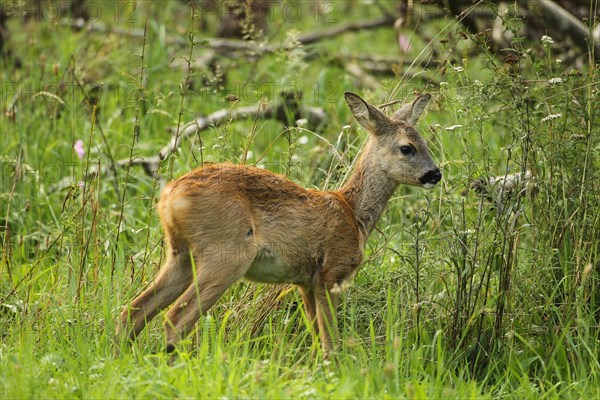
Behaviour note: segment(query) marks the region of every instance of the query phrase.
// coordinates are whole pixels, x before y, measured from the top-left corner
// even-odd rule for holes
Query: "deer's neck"
[[[369,157],[368,154],[363,154],[356,169],[348,180],[340,190],[340,192],[346,199],[354,211],[359,226],[365,238],[369,236],[383,212],[388,202],[398,185],[397,183],[388,177],[385,173],[375,166],[377,161]]]

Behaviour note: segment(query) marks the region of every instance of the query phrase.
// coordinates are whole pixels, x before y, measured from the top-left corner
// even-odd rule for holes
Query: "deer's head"
[[[388,177],[399,183],[422,187],[426,189],[431,189],[441,180],[442,174],[432,159],[427,144],[414,127],[432,96],[425,94],[418,96],[414,101],[403,106],[390,119],[380,109],[368,103],[359,96],[350,92],[345,92],[345,99],[352,113],[361,126],[369,132],[371,137],[366,146],[364,156],[371,166],[386,173]]]

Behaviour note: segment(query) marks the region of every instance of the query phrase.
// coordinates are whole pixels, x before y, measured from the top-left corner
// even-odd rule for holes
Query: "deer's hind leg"
[[[152,320],[158,313],[177,299],[192,282],[193,274],[190,256],[188,249],[181,249],[176,251],[170,249],[165,263],[154,280],[148,288],[132,301],[132,303],[121,312],[119,324],[117,326],[117,339],[127,336],[130,340],[134,339],[150,320]]]
[[[339,297],[337,291],[333,290],[333,285],[329,285],[319,280],[314,290],[315,298],[317,319],[322,347],[326,358],[335,347],[339,339],[336,314],[337,305]]]
[[[201,315],[205,314],[231,285],[244,276],[252,264],[256,251],[250,244],[241,247],[232,252],[221,252],[202,258],[202,252],[194,251],[197,275],[195,280],[187,288],[166,315],[165,327],[167,338],[167,352],[172,352],[175,348],[176,343],[187,336],[192,331],[194,326]]]

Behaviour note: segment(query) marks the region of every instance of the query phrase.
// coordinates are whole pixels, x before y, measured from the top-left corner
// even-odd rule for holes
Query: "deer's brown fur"
[[[166,317],[167,351],[172,351],[176,343],[190,333],[199,317],[208,310],[229,287],[240,278],[269,283],[290,283],[299,286],[308,318],[314,322],[326,353],[333,348],[337,335],[335,311],[339,290],[355,273],[361,262],[364,244],[398,184],[403,183],[431,188],[441,179],[441,174],[431,159],[426,144],[413,127],[431,96],[423,95],[400,109],[391,119],[353,93],[345,93],[346,101],[357,121],[371,133],[353,174],[345,185],[338,191],[307,190],[279,175],[257,168],[228,164],[209,165],[191,172],[169,184],[162,193],[158,208],[168,246],[167,260],[152,284],[121,313],[117,334],[134,338],[158,312],[174,302]]]

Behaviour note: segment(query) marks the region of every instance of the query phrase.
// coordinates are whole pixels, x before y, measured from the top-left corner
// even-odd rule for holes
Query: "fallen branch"
[[[600,60],[600,42],[594,42],[594,38],[590,36],[590,32],[588,28],[572,14],[551,0],[540,0],[536,3],[548,23],[545,27],[558,37],[566,34],[572,38],[574,42],[584,53],[588,53],[591,47],[594,51],[594,56],[596,60]],[[592,42],[590,47],[590,40]]]
[[[342,24],[326,30],[303,34],[298,37],[298,43],[304,45],[313,44],[322,40],[333,38],[345,33],[362,30],[373,29],[393,24],[396,18],[392,16],[384,16],[369,20],[352,23]],[[202,37],[196,36],[194,40],[201,41],[206,41],[211,49],[220,52],[230,53],[240,51],[261,55],[275,52],[279,50],[285,50],[287,45],[272,45],[261,42],[209,37]],[[112,33],[138,39],[143,39],[144,35],[143,29],[124,29],[98,22],[90,23],[86,23],[78,19],[72,26],[76,29],[85,29],[90,32],[107,33]],[[189,45],[189,40],[185,38],[176,36],[168,35],[165,39],[165,43],[173,45]]]
[[[354,54],[345,52],[341,52],[333,55],[329,52],[325,52],[313,51],[306,55],[306,60],[311,60],[317,58],[329,58],[334,62],[338,62],[340,66],[348,62],[357,62],[365,69],[375,73],[391,73],[403,66],[409,66],[411,67],[418,66],[422,68],[436,68],[441,65],[441,62],[430,59],[428,60],[421,60],[407,59],[400,55],[396,56],[388,56],[361,54]]]
[[[365,88],[376,89],[381,87],[372,74],[382,75],[399,76],[401,73],[405,79],[420,79],[433,84],[439,85],[439,78],[435,75],[425,70],[417,70],[414,72],[402,72],[401,66],[406,66],[411,67],[415,65],[419,65],[424,69],[428,67],[437,68],[443,65],[441,62],[431,60],[419,62],[411,60],[403,60],[392,57],[383,57],[355,56],[344,54],[333,57],[328,60],[330,63],[346,70],[348,74],[359,79]]]
[[[531,171],[527,170],[525,173],[517,173],[505,175],[491,177],[487,179],[480,179],[471,183],[470,188],[474,190],[478,193],[488,193],[492,191],[503,192],[511,192],[521,184],[523,183],[527,183],[532,177]]]
[[[344,66],[345,70],[352,76],[353,76],[359,80],[363,87],[365,87],[371,90],[377,90],[380,86],[376,79],[372,76],[363,70],[358,64],[351,62],[347,62]]]
[[[157,157],[159,161],[164,160],[180,146],[182,140],[195,134],[212,126],[216,126],[220,123],[227,120],[231,121],[248,118],[250,116],[258,116],[267,119],[272,118],[273,112],[276,107],[272,104],[260,104],[257,106],[242,107],[234,110],[225,109],[219,110],[207,116],[203,116],[199,117],[180,128],[170,128],[170,131],[173,133],[169,143],[160,150]]]
[[[521,196],[527,192],[536,193],[537,190],[533,176],[530,170],[511,174],[477,179],[471,183],[469,188],[490,202],[495,204],[500,210],[504,201],[514,195]],[[466,190],[463,195],[467,194]]]
[[[208,38],[196,37],[195,40],[199,42],[206,41],[213,50],[226,52],[239,51],[253,52],[258,54],[267,53],[271,53],[277,51],[281,46],[268,45],[265,43],[260,43],[253,41],[247,41],[234,39],[218,38]],[[73,25],[74,28],[80,30],[86,30],[93,33],[114,34],[140,40],[144,38],[144,30],[135,28],[131,29],[124,29],[117,26],[112,26],[99,22],[87,23],[78,19]],[[177,45],[184,46],[189,45],[189,39],[178,36],[168,35],[165,38],[165,43],[171,45]]]
[[[437,68],[442,64],[438,61],[432,60],[425,60],[419,61],[410,59],[406,59],[400,56],[395,57],[372,55],[352,55],[347,53],[343,53],[337,58],[354,59],[359,62],[360,62],[363,67],[372,72],[379,72],[384,73],[388,71],[392,71],[396,68],[402,65],[413,66],[419,66],[423,68]]]
[[[120,168],[126,168],[130,166],[141,166],[146,174],[153,178],[157,176],[160,163],[173,153],[180,147],[183,140],[213,126],[217,126],[225,121],[229,122],[251,118],[274,119],[289,124],[300,118],[305,118],[309,121],[309,125],[318,126],[323,125],[326,121],[326,115],[323,109],[316,107],[302,105],[298,103],[296,98],[287,97],[279,104],[270,103],[238,108],[233,110],[227,109],[219,110],[207,116],[199,117],[177,129],[171,128],[172,135],[169,143],[160,150],[157,155],[143,158],[122,159],[102,168],[96,165],[88,167],[83,179],[87,181],[95,178],[99,175],[103,175]],[[71,177],[65,177],[49,188],[50,192],[61,191],[76,184]],[[290,122],[290,118],[295,120]]]
[[[304,45],[315,43],[322,40],[335,37],[345,33],[363,30],[374,29],[385,26],[391,26],[398,17],[389,15],[369,20],[339,25],[330,29],[301,35],[298,39],[299,42]]]
[[[429,68],[437,68],[443,64],[433,59],[419,61],[411,59],[403,59],[400,57],[386,56],[359,54],[341,53],[333,56],[330,52],[312,51],[305,53],[304,60],[309,61],[315,59],[323,59],[338,65],[340,68],[344,68],[347,63],[355,63],[359,65],[361,69],[371,74],[380,75],[397,75],[402,66],[414,67],[417,66],[424,69]],[[189,67],[196,71],[200,71],[204,70],[216,60],[222,61],[226,63],[236,63],[236,58],[225,59],[219,58],[217,52],[209,50],[203,52],[190,63]],[[173,61],[170,66],[175,69],[183,69],[185,72],[189,64],[186,61],[173,56]]]

